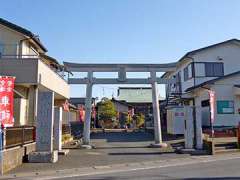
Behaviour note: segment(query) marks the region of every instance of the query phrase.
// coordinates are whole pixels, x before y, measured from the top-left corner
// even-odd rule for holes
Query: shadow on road
[[[93,141],[97,139],[103,139],[107,141],[108,142],[138,142],[149,141],[153,141],[154,138],[152,134],[151,133],[143,132],[108,132],[106,133],[100,132],[96,133],[92,133],[91,135],[91,138]]]
[[[119,149],[119,148],[123,149],[127,148],[128,149],[132,149],[145,148],[149,148],[149,146],[145,145],[147,146],[121,146],[123,145],[115,147],[114,146],[108,147],[97,147],[97,149]]]
[[[172,154],[175,152],[133,152],[129,153],[131,152],[127,153],[129,152],[126,152],[122,153],[107,153],[110,155],[155,155],[168,154]]]

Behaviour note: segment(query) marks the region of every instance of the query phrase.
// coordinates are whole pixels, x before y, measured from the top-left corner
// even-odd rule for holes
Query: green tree
[[[139,114],[138,114],[135,116],[136,122],[137,127],[139,128],[143,126],[144,124],[145,116],[141,113]]]
[[[107,120],[111,120],[116,119],[117,113],[114,105],[112,101],[106,98],[103,98],[102,101],[101,100],[98,104],[98,107],[99,119],[104,121]]]
[[[124,113],[125,117],[125,123],[128,125],[132,124],[132,117],[127,114],[129,113],[126,112]]]

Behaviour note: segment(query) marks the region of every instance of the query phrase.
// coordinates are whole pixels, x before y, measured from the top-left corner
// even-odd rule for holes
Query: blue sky
[[[233,38],[240,38],[240,13],[239,9],[240,5],[240,0],[186,0],[182,1],[178,0],[78,0],[43,0],[39,1],[25,0],[9,0],[1,2],[0,11],[0,16],[8,20],[24,27],[39,35],[42,41],[49,50],[48,54],[56,58],[60,61],[69,61],[83,63],[164,63],[176,61],[188,51]],[[116,93],[116,86],[94,86],[94,96],[110,96]],[[85,93],[83,87],[78,87],[74,86],[71,91],[71,96],[84,96]],[[163,87],[161,87],[160,95],[164,95]]]

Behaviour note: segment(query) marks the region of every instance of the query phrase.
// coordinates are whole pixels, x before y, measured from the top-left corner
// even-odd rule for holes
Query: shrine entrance
[[[92,91],[93,85],[102,84],[106,85],[117,84],[150,84],[152,87],[152,102],[154,122],[154,138],[155,144],[160,146],[163,144],[162,140],[162,136],[160,118],[160,112],[158,94],[158,89],[157,85],[162,84],[175,83],[175,79],[167,80],[156,76],[158,72],[170,72],[175,71],[176,67],[176,63],[160,64],[82,64],[76,63],[64,62],[64,66],[71,72],[76,73],[87,72],[87,77],[81,78],[68,77],[68,84],[86,84],[86,94],[85,109],[86,109],[84,130],[83,135],[83,145],[90,145],[90,134],[91,116],[91,112],[92,108],[91,105],[92,95]],[[118,78],[98,78],[93,76],[93,72],[118,72]],[[150,78],[127,78],[126,72],[150,72]]]

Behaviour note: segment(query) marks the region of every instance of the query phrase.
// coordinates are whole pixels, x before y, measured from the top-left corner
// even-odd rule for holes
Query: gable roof
[[[124,105],[129,107],[133,107],[125,101],[120,101],[114,98],[112,98],[111,101],[114,102]]]
[[[181,58],[180,59],[178,62],[180,62],[185,58],[192,54],[194,54],[208,49],[211,48],[221,45],[228,43],[230,43],[234,42],[239,43],[240,46],[240,40],[239,40],[235,38],[232,38],[234,39],[230,39],[219,43],[214,44],[201,48],[188,52]]]
[[[240,71],[236,71],[236,72],[228,74],[224,76],[213,79],[212,80],[206,81],[198,85],[194,86],[191,87],[186,89],[185,91],[188,92],[204,86],[206,85],[213,84],[217,81],[225,79],[233,76],[238,75],[240,74]]]
[[[34,34],[30,31],[22,27],[12,23],[8,21],[1,18],[0,19],[0,24],[2,24],[2,25],[14,30],[20,33],[25,35],[26,36],[30,37],[44,52],[47,52],[47,50],[41,42],[39,38]]]
[[[206,50],[210,48],[211,48],[221,45],[228,43],[230,43],[234,42],[239,43],[240,46],[240,40],[239,40],[235,38],[232,38],[234,39],[230,39],[219,43],[214,44],[201,48],[187,52],[184,56],[180,58],[177,62],[178,63],[182,61],[186,58],[193,54]],[[166,72],[160,77],[163,78],[169,74],[169,72]]]

